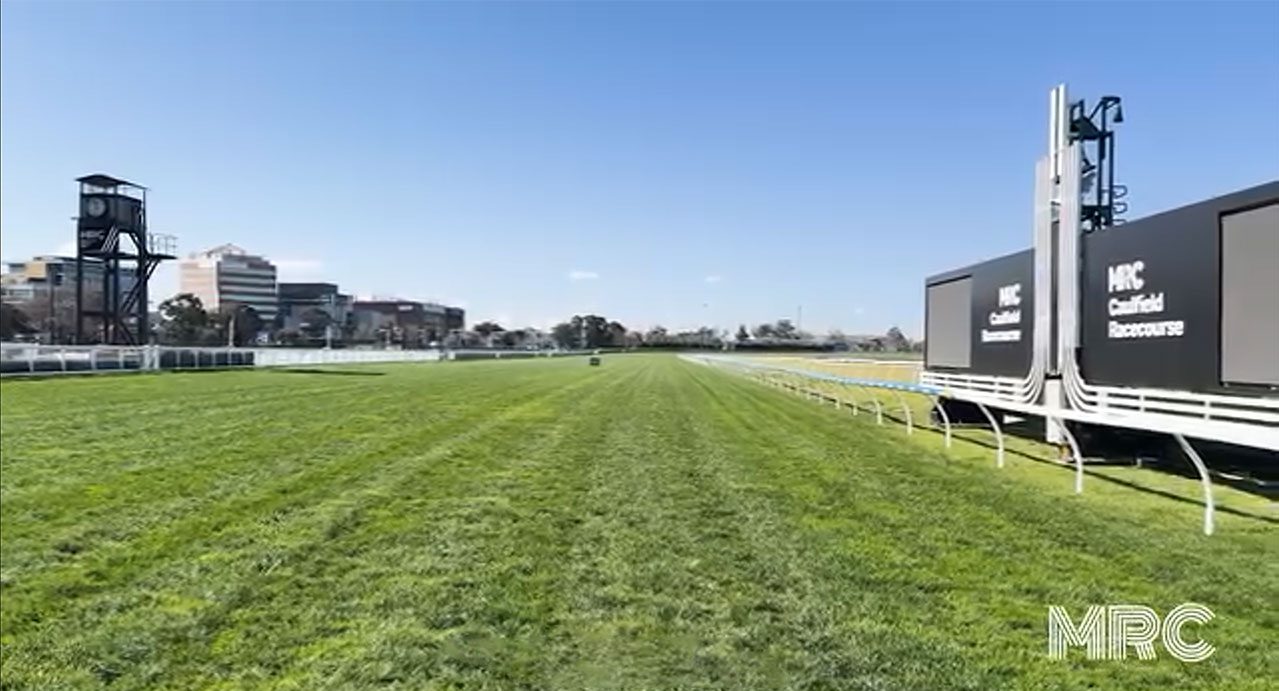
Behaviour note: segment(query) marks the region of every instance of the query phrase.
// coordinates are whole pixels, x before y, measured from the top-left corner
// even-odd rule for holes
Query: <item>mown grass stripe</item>
[[[900,430],[666,356],[608,356],[600,369],[576,360],[371,367],[374,376],[252,373],[2,383],[0,680],[5,688],[590,688],[1266,688],[1277,660],[1271,645],[1279,583],[1268,561],[1279,540],[1266,523],[1228,515],[1211,541],[1197,535],[1195,506],[1099,481],[1077,498],[1057,467],[1014,459],[1000,472],[989,465],[989,451],[961,443],[946,457],[930,433],[906,438]],[[1162,609],[1193,597],[1219,610],[1209,632],[1220,653],[1202,665],[1046,661],[1043,618],[1047,605],[1140,601]],[[1186,496],[1185,480],[1132,470],[1143,485]],[[85,396],[142,409],[134,419],[113,410],[94,418]],[[1223,489],[1223,502],[1247,511],[1265,510],[1253,497]],[[164,434],[160,420],[187,412],[184,434]],[[95,426],[123,425],[95,444]]]

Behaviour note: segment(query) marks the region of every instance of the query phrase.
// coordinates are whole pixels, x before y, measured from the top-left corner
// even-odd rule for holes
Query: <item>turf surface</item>
[[[1199,534],[1198,483],[1145,470],[1112,467],[1088,478],[1085,495],[1074,496],[1069,470],[1014,454],[996,471],[988,449],[963,442],[945,456],[935,435],[882,426],[712,369],[663,356],[611,356],[597,369],[577,359],[354,367],[343,370],[194,373],[0,383],[0,684],[4,689],[365,688],[916,688],[1270,688],[1279,670],[1279,526],[1265,501],[1223,488],[1217,536]],[[1046,607],[1058,603],[1080,616],[1089,603],[1141,603],[1164,611],[1186,600],[1207,604],[1219,617],[1200,629],[1218,653],[1199,665],[1170,660],[1109,662],[1046,659]]]

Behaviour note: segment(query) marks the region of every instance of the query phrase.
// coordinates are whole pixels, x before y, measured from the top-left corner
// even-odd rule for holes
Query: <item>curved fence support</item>
[[[899,391],[894,390],[894,393],[900,405],[905,417],[906,432],[909,435],[913,434],[913,419],[911,411],[904,398]]]
[[[952,444],[951,424],[945,408],[941,403],[941,397],[933,397],[933,407],[938,411],[943,422],[944,430],[944,445],[946,449],[950,449]]]
[[[1075,467],[1075,494],[1082,494],[1084,476],[1083,461],[1081,451],[1075,436],[1064,419],[1056,418],[1047,415],[1046,418],[1058,427],[1065,438],[1071,450],[1073,460]]]
[[[990,424],[993,431],[996,437],[997,447],[996,463],[998,468],[1004,467],[1005,457],[1005,450],[1003,433],[995,417],[984,403],[975,403],[985,416]]]
[[[1173,434],[1175,439],[1184,452],[1194,465],[1200,476],[1204,493],[1204,501],[1205,507],[1203,529],[1205,535],[1212,535],[1214,531],[1215,505],[1212,492],[1211,479],[1207,468],[1198,453],[1182,434]]]
[[[869,395],[874,406],[877,424],[883,425],[883,415],[882,404],[874,393],[863,387],[862,387]]]
[[[852,413],[855,417],[858,413],[858,407],[859,407],[857,399],[853,393],[854,387],[850,385],[845,385],[845,389],[851,402]]]

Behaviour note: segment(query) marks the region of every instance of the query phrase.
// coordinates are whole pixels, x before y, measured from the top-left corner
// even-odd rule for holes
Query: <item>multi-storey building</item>
[[[353,327],[356,340],[399,343],[409,347],[426,347],[443,340],[451,332],[461,330],[464,326],[464,313],[462,309],[438,304],[395,299],[356,301],[353,305]]]
[[[249,254],[238,246],[226,244],[192,255],[180,263],[180,292],[195,294],[209,311],[220,309],[225,305],[242,305],[253,308],[266,325],[273,323],[279,312],[279,302],[276,267],[265,258]]]
[[[340,293],[337,284],[320,282],[300,283],[283,283],[278,283],[279,307],[279,322],[282,332],[293,332],[317,339],[321,333],[326,340],[341,341],[354,325],[351,296]],[[317,319],[317,312],[322,312],[324,316]]]
[[[0,298],[6,304],[16,307],[41,334],[40,338],[49,342],[70,342],[76,331],[77,262],[75,257],[41,255],[26,261],[6,263],[4,274],[0,274]],[[101,260],[85,258],[83,262],[84,279],[82,296],[86,306],[101,307],[104,296],[104,268]],[[115,299],[119,305],[138,282],[136,272],[130,268],[121,268],[120,285],[116,286]]]
[[[4,302],[19,305],[37,299],[43,299],[53,295],[60,301],[64,299],[74,300],[76,277],[76,257],[41,255],[27,261],[6,263],[6,272],[0,275],[0,286]],[[100,260],[85,258],[83,262],[84,268],[84,289],[86,299],[100,300],[104,283],[104,269]],[[122,274],[122,285],[118,286],[119,299],[123,298],[133,287],[137,280],[135,271],[125,268]]]

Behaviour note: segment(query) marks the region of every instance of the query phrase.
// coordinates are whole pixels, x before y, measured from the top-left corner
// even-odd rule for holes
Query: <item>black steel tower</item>
[[[1108,95],[1102,97],[1090,110],[1083,100],[1072,103],[1068,118],[1070,139],[1081,144],[1083,160],[1080,217],[1084,232],[1093,232],[1123,222],[1121,215],[1127,211],[1127,203],[1120,200],[1127,195],[1127,187],[1115,182],[1114,173],[1115,132],[1111,126],[1124,123],[1121,97]]]
[[[101,174],[79,177],[79,212],[77,217],[76,294],[76,343],[98,340],[103,343],[146,344],[149,340],[147,283],[161,261],[173,258],[173,236],[149,234],[147,228],[145,187]],[[96,321],[92,329],[98,333],[96,339],[86,332],[86,318]],[[101,275],[100,290],[95,278]]]

